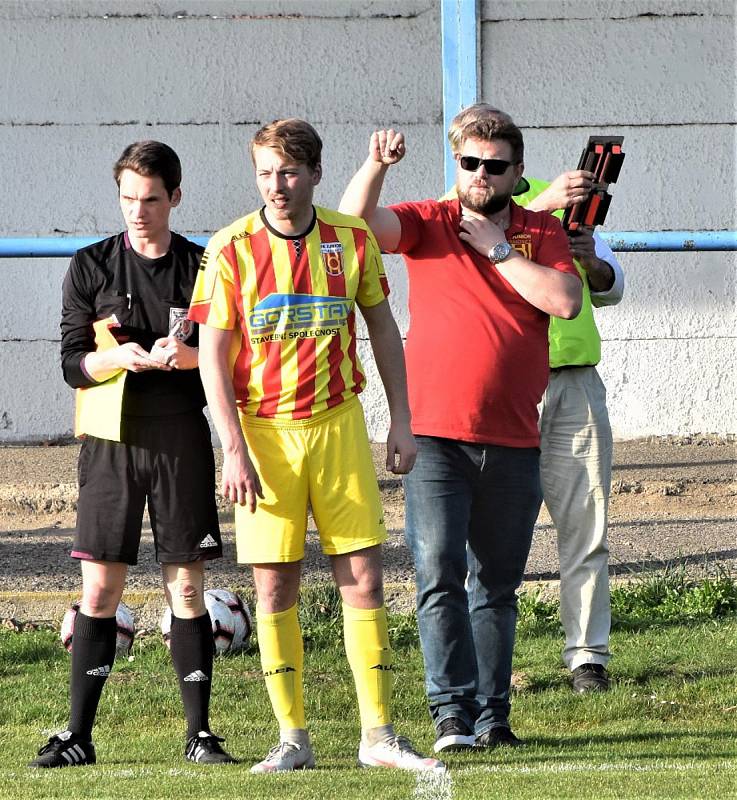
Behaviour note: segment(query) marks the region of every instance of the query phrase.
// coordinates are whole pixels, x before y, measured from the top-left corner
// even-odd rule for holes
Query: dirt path
[[[610,510],[610,546],[612,574],[622,576],[667,565],[682,565],[695,574],[724,568],[737,576],[737,442],[713,437],[638,440],[616,443],[613,489]],[[68,556],[73,531],[76,494],[76,445],[40,447],[0,447],[0,618],[55,615],[79,589],[78,570]],[[395,606],[411,606],[413,574],[411,560],[403,541],[404,514],[401,484],[383,471],[381,446],[374,449],[390,536],[385,553],[385,568],[390,602]],[[555,581],[559,577],[554,530],[543,507],[526,571],[527,581]],[[208,585],[250,589],[250,576],[235,563],[232,511],[223,505],[221,519],[226,547],[226,558],[209,564]],[[142,603],[156,589],[154,605],[160,606],[158,569],[153,558],[150,531],[145,530],[140,563],[129,572],[128,596]],[[329,575],[314,532],[309,533],[305,572],[306,580],[321,580]]]

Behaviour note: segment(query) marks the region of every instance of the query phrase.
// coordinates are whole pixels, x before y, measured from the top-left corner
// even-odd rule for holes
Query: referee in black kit
[[[215,499],[215,469],[209,427],[203,413],[205,398],[198,373],[197,326],[187,320],[187,309],[203,249],[169,230],[169,214],[181,201],[181,164],[175,152],[162,142],[139,141],[126,148],[113,169],[127,231],[76,252],[64,280],[61,331],[62,370],[67,383],[78,391],[77,432],[89,433],[83,440],[78,463],[79,495],[76,532],[72,555],[81,561],[83,595],[74,630],[70,682],[71,708],[68,729],[52,736],[29,767],[46,768],[95,764],[92,730],[101,693],[114,662],[117,630],[116,611],[124,589],[128,565],[136,564],[146,500],[167,601],[172,611],[171,655],[178,678],[187,722],[186,759],[201,763],[226,763],[234,761],[210,730],[208,716],[214,648],[211,624],[204,602],[204,561],[223,555]],[[113,401],[116,386],[123,395],[119,414]]]

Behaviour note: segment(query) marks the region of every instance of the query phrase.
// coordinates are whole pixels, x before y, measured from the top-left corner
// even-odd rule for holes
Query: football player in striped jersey
[[[387,537],[359,394],[366,384],[356,336],[356,308],[363,316],[389,405],[390,421],[387,442],[387,469],[405,475],[413,466],[417,448],[411,432],[402,342],[386,297],[389,292],[378,245],[363,220],[313,205],[313,193],[322,176],[320,137],[311,125],[295,118],[270,123],[258,131],[250,147],[263,206],[215,234],[209,242],[192,298],[189,318],[200,323],[201,372],[212,415],[224,450],[222,494],[235,503],[238,561],[252,565],[258,601],[257,622],[263,672],[280,731],[279,742],[252,772],[272,772],[311,768],[315,762],[306,724],[302,690],[303,642],[296,611],[308,513],[311,506],[324,553],[330,556],[333,575],[342,596],[346,653],[354,676],[362,727],[359,760],[363,765],[419,770],[444,769],[442,762],[419,755],[407,740],[395,733],[390,712],[392,659],[383,594],[381,544]]]

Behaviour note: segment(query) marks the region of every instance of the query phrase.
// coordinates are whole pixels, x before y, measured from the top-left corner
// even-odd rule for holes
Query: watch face
[[[498,243],[492,250],[492,259],[495,263],[499,262],[503,260],[508,256],[511,251],[511,246],[507,241],[502,243]]]

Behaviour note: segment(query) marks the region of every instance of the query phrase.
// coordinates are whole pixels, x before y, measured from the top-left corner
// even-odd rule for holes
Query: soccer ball
[[[209,589],[204,593],[205,604],[211,620],[216,653],[236,652],[244,649],[252,631],[252,621],[250,613],[246,605],[238,595],[225,589]],[[162,615],[161,626],[162,634],[167,647],[170,647],[171,626],[172,615],[171,610],[167,607]]]
[[[205,594],[206,605],[209,596],[226,605],[230,610],[234,620],[234,632],[230,650],[236,652],[245,648],[252,632],[253,626],[251,615],[246,604],[238,594],[225,589],[210,589]],[[210,611],[210,605],[207,610]]]
[[[121,602],[118,606],[116,613],[117,630],[116,649],[116,656],[127,656],[130,652],[135,634],[135,625],[133,613],[130,608]],[[67,651],[71,653],[73,645],[73,636],[75,619],[80,607],[81,599],[72,604],[63,617],[60,633],[61,640]]]

